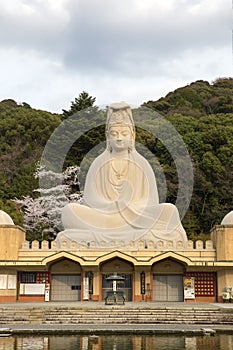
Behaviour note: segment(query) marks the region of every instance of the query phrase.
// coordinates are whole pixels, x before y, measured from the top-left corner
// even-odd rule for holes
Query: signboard
[[[46,284],[45,289],[45,300],[46,302],[50,301],[50,285],[48,284]]]
[[[184,299],[195,299],[195,289],[194,284],[195,280],[194,277],[184,277]]]
[[[17,276],[15,275],[8,275],[8,289],[16,289],[17,280]]]
[[[5,274],[1,274],[0,277],[0,289],[6,289],[7,287],[7,275]]]
[[[44,295],[45,293],[45,284],[28,283],[22,284],[21,282],[20,287],[20,294],[25,295]]]
[[[83,300],[89,300],[89,279],[88,277],[84,277],[83,280]]]
[[[140,282],[141,286],[141,294],[144,295],[145,293],[145,273],[143,272],[141,272],[140,276],[141,282],[140,280],[141,284]]]
[[[30,295],[44,295],[45,293],[45,284],[37,284],[33,283],[35,284],[28,283],[27,285],[27,282],[24,286],[24,291],[25,293],[23,294]]]
[[[115,279],[113,282],[113,292],[116,292],[117,290],[117,283]]]

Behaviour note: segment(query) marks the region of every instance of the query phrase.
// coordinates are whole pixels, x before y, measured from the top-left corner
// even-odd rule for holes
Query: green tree
[[[94,105],[96,98],[89,95],[88,92],[84,91],[80,93],[78,98],[75,98],[75,100],[71,102],[71,106],[69,110],[68,111],[64,109],[62,110],[63,112],[63,119],[73,115],[78,112],[95,106]]]
[[[15,101],[12,99],[8,99],[1,101],[0,106],[0,113],[13,108],[17,108],[19,106],[16,101]]]
[[[0,161],[1,165],[0,172],[0,207],[11,215],[16,224],[22,225],[22,216],[19,212],[17,206],[10,201],[16,198],[20,198],[23,196],[30,195],[34,196],[34,189],[38,187],[38,182],[34,177],[35,167],[41,156],[45,145],[51,134],[61,121],[60,116],[55,114],[30,108],[28,104],[18,104],[12,100],[5,100],[0,103]]]
[[[219,78],[212,83],[206,82],[208,81],[199,80],[188,85],[177,89],[173,92],[170,92],[165,96],[156,101],[149,101],[143,104],[148,107],[163,114],[166,117],[178,114],[185,116],[192,116],[196,118],[199,118],[205,115],[223,113],[233,113],[233,78]]]
[[[19,225],[19,226],[23,227],[24,220],[23,219],[23,214],[18,208],[17,204],[12,201],[13,200],[5,200],[1,198],[0,199],[0,210],[6,211],[5,212],[9,215],[10,215],[13,220],[15,225]]]
[[[167,130],[159,120],[155,120],[157,111],[170,121],[182,137],[187,147],[192,160],[194,172],[194,187],[190,206],[183,220],[184,226],[191,240],[207,236],[213,226],[220,223],[223,217],[232,209],[233,181],[233,78],[220,78],[211,83],[200,80],[175,90],[157,101],[149,101],[143,105],[150,107],[147,117],[146,127],[143,128],[143,113],[138,109],[134,109],[134,118],[137,123],[137,142],[146,146],[158,183],[166,181],[167,202],[175,203],[178,189],[178,179],[175,163],[164,145],[155,137],[145,131],[156,126],[165,139]],[[0,208],[9,213],[17,224],[22,225],[22,218],[15,204],[10,204],[12,199],[27,196],[35,196],[34,189],[39,187],[37,181],[33,175],[37,163],[51,135],[63,119],[61,131],[55,143],[51,145],[52,152],[51,157],[57,157],[64,152],[64,144],[67,144],[67,155],[64,163],[64,167],[81,164],[81,174],[86,172],[91,161],[97,152],[91,152],[98,144],[104,149],[106,115],[104,110],[100,110],[94,105],[95,99],[83,91],[72,104],[70,110],[60,115],[33,109],[26,103],[19,104],[10,99],[0,102]],[[75,141],[70,147],[69,140],[75,137]],[[161,170],[165,176],[158,179]],[[160,169],[156,174],[156,168],[159,163]],[[76,131],[84,130],[81,136]],[[143,156],[146,148],[142,148]]]

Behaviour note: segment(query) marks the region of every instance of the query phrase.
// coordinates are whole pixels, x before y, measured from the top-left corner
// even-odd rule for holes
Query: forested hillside
[[[44,111],[32,109],[27,103],[19,104],[12,100],[5,100],[0,103],[0,162],[1,166],[0,171],[0,208],[10,214],[16,224],[22,225],[23,221],[21,213],[16,208],[16,204],[10,200],[28,195],[33,195],[33,190],[38,187],[37,181],[34,177],[35,166],[41,156],[44,147],[49,137],[56,127],[60,122],[60,116]]]
[[[156,101],[149,101],[143,105],[151,108],[166,117],[175,127],[182,137],[187,147],[193,162],[194,172],[194,188],[190,207],[183,221],[183,223],[190,237],[195,237],[197,233],[207,233],[215,224],[219,224],[226,213],[232,210],[233,186],[233,78],[217,79],[212,85],[206,81],[197,81],[187,86],[177,89],[166,96]],[[173,166],[166,168],[166,175],[171,201],[177,185],[174,180],[175,170]],[[163,163],[164,148],[157,145],[155,152],[159,153],[159,157]]]
[[[219,78],[211,84],[207,81],[199,80],[187,86],[179,88],[156,101],[149,101],[143,104],[167,116],[171,116],[175,114],[181,114],[187,116],[192,116],[196,118],[199,118],[205,115],[224,113],[233,113],[233,78]]]
[[[213,84],[203,81],[197,81],[187,86],[178,89],[157,101],[149,101],[142,104],[158,112],[170,121],[181,135],[189,151],[194,166],[194,189],[190,207],[183,221],[184,226],[190,238],[203,238],[203,234],[208,234],[213,225],[219,224],[226,213],[232,210],[233,182],[233,78],[225,78],[216,80]],[[81,93],[78,99],[72,102],[70,111],[65,111],[61,114],[55,114],[31,108],[27,103],[20,104],[12,100],[5,100],[0,103],[0,160],[1,164],[0,173],[0,209],[4,210],[12,216],[16,224],[23,225],[23,215],[12,200],[28,195],[35,196],[33,190],[38,187],[38,181],[34,177],[35,167],[40,158],[45,145],[50,136],[58,125],[72,113],[80,110],[85,106],[93,107],[95,99],[86,93]],[[150,135],[139,129],[137,133],[137,139],[148,147],[157,157],[163,168],[166,178],[168,190],[167,200],[173,203],[177,190],[176,170],[172,161],[163,145]],[[96,143],[95,139],[97,136],[97,143],[105,139],[104,127],[90,131],[90,132],[74,144],[67,156],[65,166],[72,165],[77,161],[81,161],[84,156]]]

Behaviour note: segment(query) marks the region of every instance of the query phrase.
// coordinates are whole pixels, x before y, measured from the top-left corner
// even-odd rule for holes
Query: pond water
[[[58,336],[14,337],[0,337],[0,350],[81,350],[160,350],[229,350],[233,350],[233,335],[225,334],[220,334],[212,336],[193,336],[147,335],[128,335],[94,336],[83,336],[79,335],[65,336]]]

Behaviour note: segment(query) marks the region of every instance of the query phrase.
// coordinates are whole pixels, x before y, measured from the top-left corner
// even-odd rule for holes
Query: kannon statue
[[[93,161],[88,171],[84,188],[84,204],[70,203],[62,209],[62,219],[64,230],[58,234],[57,241],[65,240],[69,242],[74,241],[79,242],[84,241],[89,242],[94,241],[97,245],[104,241],[106,246],[114,241],[117,247],[123,240],[127,246],[131,240],[135,242],[141,240],[147,242],[151,239],[155,242],[159,240],[176,242],[180,241],[184,242],[188,239],[180,220],[178,210],[172,203],[159,203],[159,199],[155,176],[149,163],[135,148],[135,127],[130,106],[125,103],[116,103],[108,106],[106,126],[106,150]]]

